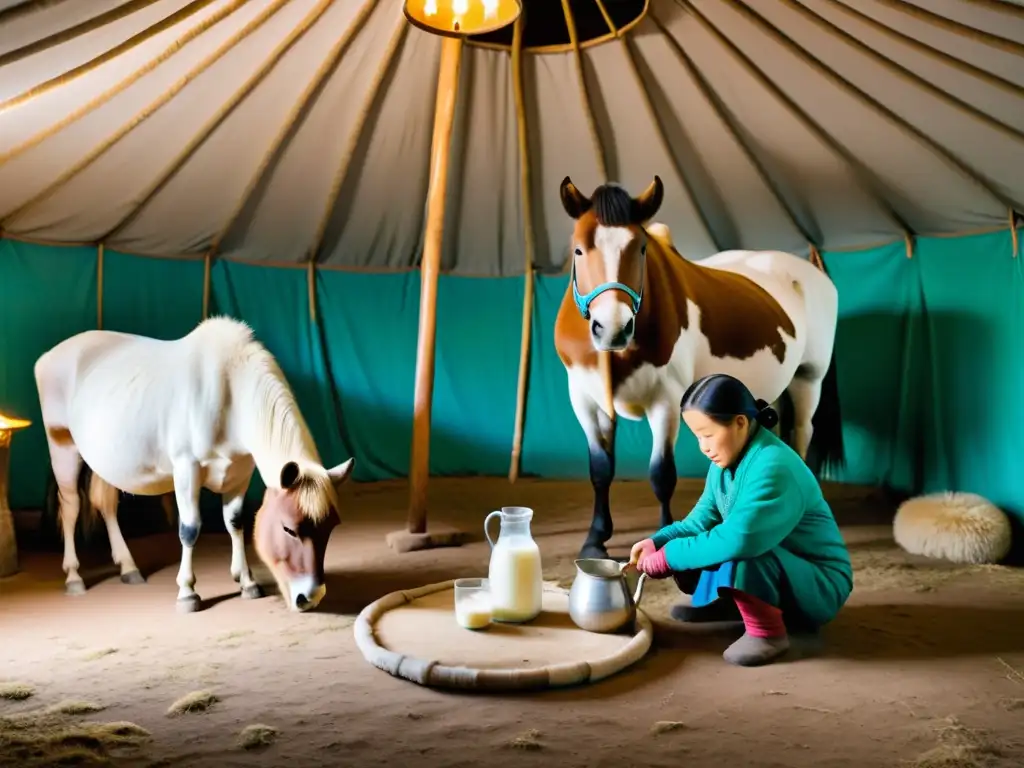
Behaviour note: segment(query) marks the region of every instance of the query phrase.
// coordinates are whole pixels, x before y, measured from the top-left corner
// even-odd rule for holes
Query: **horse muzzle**
[[[635,330],[635,316],[631,316],[624,325],[617,328],[608,328],[596,318],[591,320],[590,328],[593,345],[597,351],[620,351],[626,349],[632,341]]]
[[[305,612],[316,608],[326,594],[326,586],[308,575],[293,577],[289,583],[289,609],[299,612]]]

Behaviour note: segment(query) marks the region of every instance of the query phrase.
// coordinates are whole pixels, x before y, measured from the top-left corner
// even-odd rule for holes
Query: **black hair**
[[[770,429],[778,423],[779,415],[765,400],[755,399],[745,384],[741,380],[726,374],[718,373],[703,377],[691,384],[684,394],[680,403],[680,411],[697,410],[721,424],[729,424],[737,415],[743,415],[765,427]]]

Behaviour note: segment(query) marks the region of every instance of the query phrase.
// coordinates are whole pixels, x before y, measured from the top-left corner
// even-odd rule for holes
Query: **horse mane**
[[[253,330],[244,322],[228,317],[211,317],[200,324],[193,332],[202,337],[200,348],[208,355],[213,347],[219,347],[228,363],[234,400],[246,404],[239,412],[245,424],[244,431],[252,445],[253,456],[265,485],[279,489],[281,469],[286,463],[294,461],[300,466],[300,478],[294,490],[294,498],[300,513],[317,523],[329,513],[331,505],[338,506],[335,488],[322,464],[313,438],[282,370],[274,357],[254,336]]]
[[[609,182],[596,188],[591,198],[592,207],[598,224],[605,227],[627,227],[636,223],[633,197],[629,193],[624,187],[614,182]]]
[[[340,509],[340,505],[336,489],[326,470],[318,464],[314,465],[300,465],[301,469],[300,479],[297,486],[293,490],[296,505],[300,513],[317,524],[326,517],[331,508]],[[325,504],[325,498],[330,502]]]

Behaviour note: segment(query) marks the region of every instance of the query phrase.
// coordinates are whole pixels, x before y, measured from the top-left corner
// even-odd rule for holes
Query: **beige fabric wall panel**
[[[765,181],[730,126],[731,114],[721,110],[710,93],[706,93],[687,61],[687,52],[675,47],[651,20],[647,19],[630,39],[637,63],[657,113],[659,122],[723,248],[773,248],[799,251],[808,249],[808,242],[788,217],[784,205]],[[665,220],[675,233],[692,222]]]
[[[137,217],[111,240],[118,248],[130,252],[193,252],[208,249],[212,240],[226,228],[274,140],[288,127],[296,100],[336,41],[339,30],[344,30],[354,15],[356,3],[335,3],[302,35],[246,99],[242,101],[210,135]],[[298,260],[299,256],[291,251],[302,242],[293,234],[284,245],[288,251],[268,237],[262,244],[263,248],[248,254],[252,259],[267,256],[281,260]],[[310,158],[305,171],[309,175],[320,163]],[[178,232],[168,232],[168,220],[178,221]]]
[[[572,54],[538,55],[524,56],[523,72],[531,171],[531,202],[536,239],[536,260],[541,270],[561,269],[566,263],[572,227],[559,198],[559,186],[566,175],[570,176],[577,187],[586,194],[605,181],[601,176],[598,156],[588,125],[584,100],[577,83],[575,64]]]
[[[203,130],[319,0],[291,0],[278,13],[185,86],[170,100],[54,193],[14,219],[12,230],[34,236],[50,230],[59,222],[69,238],[93,240],[104,235],[136,207],[169,166],[176,162],[188,143],[200,135]],[[268,129],[273,129],[272,111],[282,112],[276,93],[288,93],[316,63],[310,54],[319,48],[317,42],[306,37],[293,58],[286,55],[272,73],[245,99],[250,121],[237,121],[232,129],[233,143],[214,142],[221,156],[205,152],[193,154],[187,165],[204,176],[198,190],[187,182],[192,174],[179,174],[186,182],[178,186],[170,218],[162,220],[162,233],[153,240],[128,239],[125,246],[145,252],[181,252],[182,239],[203,248],[204,233],[213,229],[216,212],[238,197],[244,167],[257,163],[259,148],[268,142]],[[111,127],[133,119],[134,115],[119,115],[111,121]],[[216,205],[214,212],[203,208]]]
[[[925,3],[894,2],[894,0],[836,0],[846,5],[858,9],[896,30],[933,48],[1024,86],[1024,77],[1019,54],[1011,50],[1014,46],[999,46],[999,41],[1013,41],[1008,33],[1021,26],[1020,13],[1003,12],[993,16],[991,8],[982,9],[980,3],[966,3],[959,0],[941,3],[943,12],[960,19],[960,24],[934,10],[940,7],[938,0]],[[991,41],[976,33],[984,22],[992,26],[991,34],[998,39]],[[1018,45],[1024,39],[1024,35],[1018,34],[1016,39]],[[975,11],[983,11],[980,16],[975,16]]]
[[[648,16],[619,37],[591,46],[603,23],[596,5],[574,0],[575,30],[585,38],[578,57],[570,47],[522,56],[535,262],[542,273],[566,268],[571,227],[558,196],[566,174],[586,193],[610,179],[638,193],[658,174],[667,192],[657,219],[668,224],[682,253],[696,260],[727,248],[782,249],[807,255],[811,243],[828,250],[873,246],[912,234],[937,235],[1006,227],[1024,198],[1024,4],[944,0],[650,0]],[[7,236],[68,243],[97,242],[118,250],[152,255],[202,255],[265,262],[388,270],[414,268],[421,257],[441,39],[406,23],[401,0],[112,0],[27,4],[19,11],[0,0],[0,229]],[[463,52],[451,150],[442,267],[455,274],[522,275],[526,248],[511,53],[469,43]]]
[[[87,204],[95,198],[117,205],[116,196],[135,186],[141,187],[147,174],[156,173],[161,161],[174,153],[171,138],[178,146],[202,123],[203,117],[215,111],[233,82],[237,83],[254,67],[253,57],[266,53],[289,25],[294,26],[302,12],[299,6],[285,6],[193,81],[185,82],[185,77],[260,13],[262,3],[249,2],[231,17],[231,22],[215,25],[107,102],[34,147],[0,166],[0,211],[6,231],[19,235],[83,241],[102,226],[91,222],[75,204]],[[8,218],[13,209],[34,199],[117,133],[127,130],[134,141],[121,141],[105,154],[119,162],[107,166],[107,174],[95,174],[96,164],[90,165],[86,197],[64,198],[63,223],[59,229],[24,227]],[[142,122],[133,125],[136,116],[170,92],[178,94]],[[130,166],[125,163],[141,145],[142,157]],[[3,116],[16,121],[19,107]],[[34,129],[43,131],[51,121],[38,122]],[[63,90],[74,92],[79,84],[73,83]],[[109,175],[111,168],[117,168],[114,176]],[[60,48],[50,50],[60,56]]]
[[[518,141],[510,56],[502,52],[467,47],[464,52],[450,158],[449,186],[442,256],[442,269],[494,276],[521,272],[524,267],[524,248],[519,171]]]
[[[874,51],[877,57],[891,61],[891,77],[898,80],[906,78],[894,68],[903,67],[922,80],[1006,124],[1020,128],[1024,124],[1024,66],[1018,59],[1013,70],[1019,83],[1001,81],[990,72],[976,70],[942,50],[927,47],[917,40],[881,23],[867,12],[875,3],[870,0],[855,2],[839,2],[835,0],[799,0],[799,6],[821,19],[826,28],[817,33],[822,45],[841,51],[843,46],[831,45],[834,40],[841,40],[845,46],[849,35],[859,42],[862,50]],[[911,89],[904,84],[903,91]]]
[[[361,125],[363,103],[373,97],[375,73],[393,35],[407,26],[399,8],[392,2],[382,0],[373,6],[363,26],[357,30],[337,64],[266,168],[264,175],[227,233],[220,248],[222,254],[244,254],[251,259],[274,258],[283,261],[302,261],[307,259],[338,173],[343,173],[349,149],[363,131],[372,130],[372,126]],[[345,12],[353,21],[363,8],[366,0],[345,4]],[[293,86],[289,95],[289,109],[302,90],[302,86]],[[347,26],[335,28],[334,36],[342,35]]]
[[[318,259],[320,264],[384,268],[404,268],[417,262],[421,253],[440,48],[440,38],[412,28],[405,35],[388,77],[384,81],[341,188],[337,203],[329,217]],[[401,14],[399,2],[391,6]]]
[[[50,54],[19,57],[4,66],[0,80],[0,102],[43,83],[87,62],[122,43],[190,4],[191,0],[158,0],[147,7],[61,45],[58,56],[53,48]],[[23,16],[9,24],[0,24],[0,57],[27,46],[118,5],[118,0],[106,0],[93,7],[91,3],[59,3],[38,14]],[[113,67],[105,67],[108,84],[115,82],[117,70],[135,68],[130,62],[141,63],[163,45],[152,45],[157,36],[165,43],[181,34],[181,26],[174,30],[165,30],[128,53]],[[216,8],[225,4],[223,0],[216,0],[190,17],[182,26],[186,26],[215,12]],[[22,113],[24,121],[36,120],[34,110],[42,108],[35,103]],[[62,99],[87,97],[88,88],[81,93],[64,93]],[[42,17],[48,18],[53,27],[45,24]],[[140,48],[148,49],[147,53],[139,52]]]
[[[125,0],[90,0],[86,3],[81,2],[73,3],[62,2],[46,4],[41,8],[30,11],[13,7],[20,4],[22,0],[4,0],[0,5],[3,14],[0,18],[0,56],[64,31],[114,10],[125,4]],[[147,17],[152,19],[162,15],[158,12],[154,15],[144,10],[132,15],[135,19],[131,26],[141,27],[140,20]],[[161,7],[165,8],[184,5],[187,0],[176,0]],[[105,29],[100,35],[95,34],[94,41],[103,40],[108,33]]]
[[[703,72],[728,109],[737,115],[752,146],[785,198],[821,232],[825,248],[839,248],[861,242],[879,242],[902,236],[902,232],[871,193],[864,189],[848,163],[831,149],[802,118],[772,92],[764,87],[740,58],[693,17],[680,11],[670,14],[661,12],[663,4],[659,3],[658,15],[673,36],[692,57],[698,69]]]

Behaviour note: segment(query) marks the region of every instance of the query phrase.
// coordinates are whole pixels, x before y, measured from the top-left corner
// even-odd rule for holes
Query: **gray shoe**
[[[761,638],[744,633],[741,637],[726,649],[723,654],[723,658],[729,663],[741,666],[758,666],[770,663],[787,652],[790,646],[788,635],[783,635],[779,637]]]

